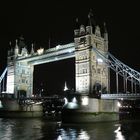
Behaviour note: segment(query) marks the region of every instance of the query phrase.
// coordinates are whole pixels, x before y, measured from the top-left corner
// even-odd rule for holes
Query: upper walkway
[[[101,99],[118,99],[123,100],[121,99],[127,100],[131,100],[140,99],[140,93],[120,93],[118,94],[103,94],[101,95]]]
[[[33,65],[37,65],[47,63],[61,60],[75,57],[75,44],[73,43],[68,43],[70,44],[62,45],[57,45],[56,47],[45,50],[44,49],[40,49],[35,53],[31,55],[31,54],[23,56],[19,56],[17,57],[17,61],[25,61]]]

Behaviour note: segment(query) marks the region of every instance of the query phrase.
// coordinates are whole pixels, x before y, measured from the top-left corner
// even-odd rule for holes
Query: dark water
[[[140,140],[140,121],[134,121],[136,120],[130,121],[123,121],[100,123],[80,124],[62,124],[61,122],[49,121],[45,119],[41,119],[37,118],[33,119],[10,119],[0,118],[0,140]]]

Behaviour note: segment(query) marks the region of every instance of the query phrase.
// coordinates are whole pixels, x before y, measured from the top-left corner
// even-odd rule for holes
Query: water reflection
[[[115,140],[125,140],[124,136],[122,134],[121,130],[121,126],[119,124],[118,128],[114,131],[116,133]]]
[[[57,132],[58,132],[58,135],[57,140],[103,140],[104,137],[106,139],[109,140],[115,139],[115,134],[111,131],[117,127],[113,125],[115,124],[113,123],[95,123],[93,124],[72,124],[74,125],[70,124],[62,124],[61,128],[59,128]]]
[[[140,138],[140,122],[138,121],[132,121],[114,122],[102,123],[82,124],[62,124],[61,122],[49,121],[45,119],[1,119],[0,117],[0,139],[3,140],[139,140]]]

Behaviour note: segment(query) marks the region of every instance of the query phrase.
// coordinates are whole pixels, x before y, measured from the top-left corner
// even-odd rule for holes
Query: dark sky
[[[74,1],[70,0],[53,0],[44,2],[44,1],[22,1],[9,1],[1,2],[0,7],[0,69],[0,74],[6,65],[6,58],[9,41],[14,45],[15,39],[22,35],[23,35],[29,46],[33,41],[39,49],[40,45],[41,46],[48,49],[48,44],[49,36],[51,39],[51,48],[59,44],[63,44],[73,42],[73,31],[75,27],[75,20],[78,16],[80,24],[85,24],[87,21],[87,16],[90,8],[92,9],[95,20],[97,25],[103,26],[103,22],[106,22],[109,35],[109,49],[112,54],[119,59],[125,63],[140,72],[140,62],[139,64],[140,56],[140,47],[139,43],[140,37],[140,11],[139,4],[133,1],[132,2],[119,0],[109,2],[109,1],[85,0],[87,1],[81,0]]]

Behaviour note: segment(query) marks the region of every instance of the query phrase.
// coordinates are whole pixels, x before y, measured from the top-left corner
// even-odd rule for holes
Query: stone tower
[[[15,94],[14,95],[14,97],[17,98],[23,96],[30,97],[32,95],[33,79],[33,66],[28,63],[28,61],[18,61],[21,59],[27,56],[28,56],[28,52],[26,46],[25,47],[23,38],[18,39],[20,40],[16,40],[16,42],[15,47],[11,49],[8,51],[7,64],[7,93]],[[22,45],[22,46],[20,45],[21,43]]]
[[[109,92],[109,70],[106,64],[102,58],[95,52],[93,48],[94,48],[104,55],[107,55],[108,49],[108,34],[106,29],[105,29],[103,37],[102,37],[100,29],[101,28],[97,25],[93,25],[91,22],[91,17],[89,17],[90,23],[88,26],[81,25],[80,27],[74,30],[75,53],[76,81],[76,92],[83,94],[91,95],[94,96],[98,96],[102,93]]]

